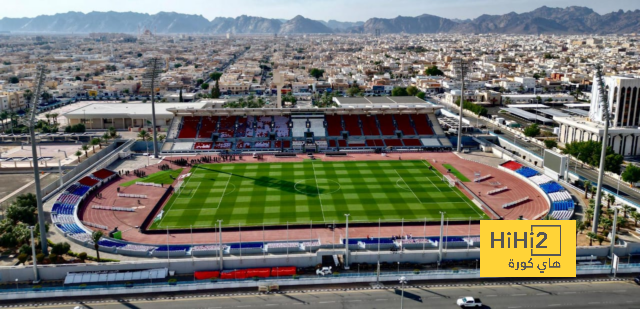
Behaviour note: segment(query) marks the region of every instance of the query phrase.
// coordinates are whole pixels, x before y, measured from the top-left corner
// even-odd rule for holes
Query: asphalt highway
[[[405,287],[403,302],[404,308],[456,308],[456,298],[468,296],[481,298],[485,308],[505,308],[509,309],[526,308],[640,308],[640,286],[630,281],[600,281],[596,282],[534,283],[527,285],[477,285],[442,287]],[[316,308],[320,309],[335,308],[366,309],[377,308],[400,308],[401,292],[393,286],[383,289],[325,290],[320,289],[301,292],[291,291],[284,294],[243,294],[221,296],[201,295],[167,297],[158,294],[148,298],[113,300],[94,302],[88,301],[81,305],[85,308],[115,309],[128,308],[158,309],[179,308],[197,308],[220,309],[243,308]],[[62,301],[58,303],[40,304],[32,307],[24,306],[20,308],[74,308],[77,304]]]

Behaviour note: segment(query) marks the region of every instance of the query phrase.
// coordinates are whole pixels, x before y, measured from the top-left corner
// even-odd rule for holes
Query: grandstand
[[[536,170],[526,167],[519,163],[514,161],[507,161],[500,166],[503,168],[514,172],[526,178],[531,182],[539,187],[547,196],[551,202],[551,206],[548,215],[552,218],[560,220],[568,220],[573,216],[575,204],[570,194],[561,185],[554,181],[549,177],[544,175],[540,175]],[[514,203],[512,206],[519,203]]]
[[[382,148],[398,150],[442,150],[447,147],[438,141],[445,135],[435,135],[434,131],[443,132],[440,128],[432,128],[440,124],[431,122],[429,115],[438,109],[434,106],[406,107],[406,106],[392,108],[374,107],[369,108],[290,110],[258,109],[248,112],[242,109],[226,109],[204,108],[200,110],[191,108],[187,109],[174,108],[167,110],[175,114],[175,121],[179,122],[176,139],[170,137],[166,140],[171,143],[171,151],[179,152],[216,151],[224,150],[235,153],[261,151],[301,151],[303,147],[280,147],[284,145],[306,145],[306,147],[318,147],[320,151],[352,150],[373,150]]]

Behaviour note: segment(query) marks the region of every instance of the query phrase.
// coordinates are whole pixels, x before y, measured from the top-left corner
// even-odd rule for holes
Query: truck
[[[482,304],[480,299],[479,298],[469,297],[462,297],[464,298],[459,298],[456,303],[456,304],[462,308],[477,307],[482,307]]]

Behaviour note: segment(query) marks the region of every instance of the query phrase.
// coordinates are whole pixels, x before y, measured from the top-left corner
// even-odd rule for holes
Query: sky
[[[390,18],[400,16],[415,16],[423,14],[429,14],[443,17],[464,19],[477,17],[482,14],[505,14],[513,11],[519,13],[529,11],[544,5],[551,7],[584,6],[589,7],[601,14],[619,10],[631,10],[640,9],[640,0],[466,0],[301,0],[143,0],[28,0],[3,0],[0,17],[29,17],[74,11],[87,13],[93,11],[111,11],[124,12],[128,11],[153,14],[162,11],[201,15],[210,20],[216,17],[234,17],[245,15],[289,19],[299,15],[318,20],[365,21],[371,17]]]

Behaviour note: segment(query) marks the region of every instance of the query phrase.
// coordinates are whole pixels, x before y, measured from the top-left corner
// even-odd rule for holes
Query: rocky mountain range
[[[190,33],[213,34],[282,34],[325,33],[375,33],[377,29],[383,34],[406,33],[410,34],[429,33],[493,33],[516,34],[603,34],[640,32],[640,10],[630,11],[618,11],[602,15],[589,8],[575,6],[563,8],[552,8],[544,6],[530,12],[499,15],[482,15],[474,19],[463,20],[446,18],[425,14],[414,17],[399,16],[395,18],[372,18],[364,22],[319,21],[299,16],[289,20],[265,18],[245,15],[234,18],[218,17],[210,21],[202,16],[168,12],[161,12],[153,15],[133,12],[95,12],[87,13],[71,12],[52,15],[43,15],[32,18],[0,18],[0,31],[20,33],[89,33],[94,32],[137,33],[140,28],[163,34]]]

